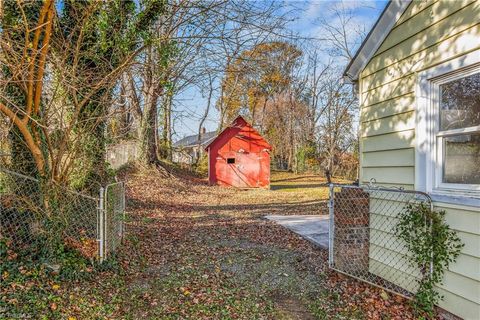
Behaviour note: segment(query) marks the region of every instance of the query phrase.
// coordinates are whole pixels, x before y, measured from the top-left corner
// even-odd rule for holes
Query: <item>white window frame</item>
[[[416,116],[416,145],[415,188],[435,195],[453,196],[459,202],[458,197],[467,197],[480,199],[480,186],[469,184],[454,184],[442,182],[443,168],[443,139],[448,136],[464,133],[471,133],[480,131],[480,126],[445,131],[439,132],[439,85],[480,72],[480,49],[470,53],[418,73],[416,92],[417,109]]]

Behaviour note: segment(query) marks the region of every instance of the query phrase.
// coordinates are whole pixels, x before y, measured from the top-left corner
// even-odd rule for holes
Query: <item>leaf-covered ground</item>
[[[314,246],[291,232],[262,218],[268,214],[326,214],[326,201],[328,190],[318,177],[276,173],[272,176],[272,190],[239,190],[208,186],[203,180],[189,177],[168,177],[155,170],[130,170],[125,178],[128,182],[128,217],[125,243],[117,259],[95,272],[90,277],[47,284],[51,293],[42,303],[51,312],[45,318],[92,319],[356,319],[413,319],[410,308],[405,300],[364,284],[329,271],[327,265],[327,252]]]

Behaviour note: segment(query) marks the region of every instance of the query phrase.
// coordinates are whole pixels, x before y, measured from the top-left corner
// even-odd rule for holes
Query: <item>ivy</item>
[[[432,316],[434,312],[434,307],[443,297],[434,289],[437,285],[442,283],[444,272],[451,263],[455,262],[461,250],[464,245],[455,232],[449,228],[444,219],[446,212],[433,210],[427,204],[408,204],[400,215],[398,224],[396,226],[396,233],[400,239],[404,241],[406,248],[411,254],[409,257],[412,265],[420,270],[421,277],[419,281],[419,287],[413,301],[413,307],[417,313],[424,313],[429,316]]]

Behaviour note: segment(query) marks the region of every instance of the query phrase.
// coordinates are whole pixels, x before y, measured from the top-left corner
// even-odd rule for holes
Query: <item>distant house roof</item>
[[[197,134],[198,135],[193,135],[185,137],[175,143],[174,143],[173,147],[178,148],[193,147],[197,145],[198,145],[198,139],[199,135]],[[201,147],[211,142],[217,135],[218,134],[214,131],[210,132],[208,132],[201,134],[200,143]]]
[[[411,0],[390,0],[386,7],[356,53],[344,72],[344,77],[347,81],[354,82],[358,80],[359,75],[393,28],[395,24],[411,2]]]

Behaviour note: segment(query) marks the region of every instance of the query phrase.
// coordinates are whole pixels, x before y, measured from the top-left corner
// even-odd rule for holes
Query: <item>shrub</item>
[[[444,272],[457,258],[463,245],[455,232],[449,228],[445,221],[445,211],[438,211],[432,210],[427,204],[408,204],[400,215],[400,219],[396,227],[396,233],[404,242],[407,249],[412,254],[409,258],[413,266],[419,268],[421,275],[419,282],[419,286],[413,302],[413,306],[417,312],[423,312],[430,316],[434,314],[434,306],[442,298],[436,290],[435,292],[435,286],[442,283]]]

